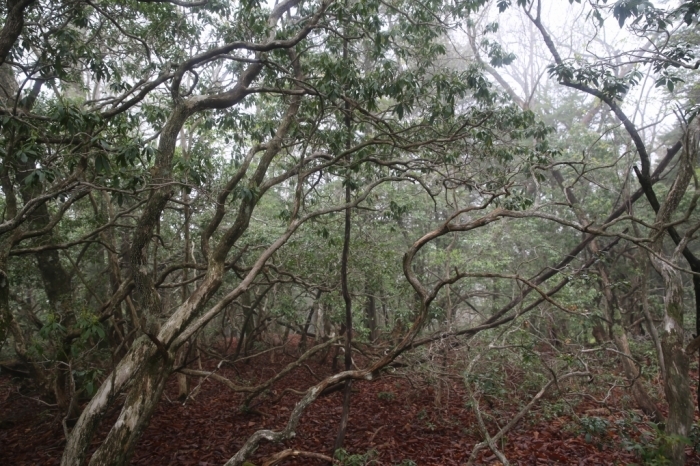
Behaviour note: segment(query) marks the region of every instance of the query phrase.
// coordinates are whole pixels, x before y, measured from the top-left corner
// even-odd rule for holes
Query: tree
[[[633,169],[644,194],[656,215],[653,245],[649,253],[656,270],[663,276],[667,294],[665,298],[665,330],[661,340],[666,396],[670,406],[666,432],[672,439],[676,436],[687,437],[692,422],[687,357],[683,349],[683,317],[681,301],[682,280],[679,274],[668,270],[668,263],[662,259],[663,234],[659,234],[665,227],[675,244],[681,247],[673,254],[683,254],[693,273],[700,271],[696,257],[674,225],[666,226],[687,188],[686,179],[689,168],[683,163],[664,202],[659,200],[652,182],[649,142],[644,140],[644,133],[624,109],[625,99],[641,81],[645,71],[651,76],[657,87],[665,86],[672,93],[680,78],[670,71],[674,68],[697,68],[692,44],[668,33],[674,27],[682,28],[691,27],[697,20],[697,6],[690,2],[665,9],[658,8],[650,3],[617,2],[609,6],[592,3],[586,14],[595,22],[594,36],[603,35],[607,17],[613,17],[621,28],[627,24],[630,35],[645,39],[621,51],[601,40],[602,53],[596,50],[584,57],[575,50],[567,51],[573,55],[570,59],[563,55],[544,23],[541,2],[533,2],[518,2],[524,14],[537,29],[554,62],[549,68],[549,74],[562,85],[593,97],[606,105],[624,128],[639,158],[641,170],[634,165]],[[678,142],[668,150],[668,156],[678,152],[683,144],[682,161],[697,149],[692,141],[694,129],[685,127],[685,140]],[[683,446],[677,443],[667,446],[667,457],[675,464],[684,464]],[[696,113],[693,101],[681,102],[681,120],[693,119]],[[697,275],[693,275],[697,309],[700,297]],[[499,8],[502,12],[510,6],[510,2],[500,2]],[[574,207],[573,192],[567,192],[567,200]],[[687,231],[694,231],[693,222]],[[648,397],[639,394],[640,401]],[[557,182],[562,183],[560,174]],[[624,341],[618,345],[624,347]]]
[[[340,345],[329,333],[343,329],[344,369],[308,388],[280,432],[261,430],[252,435],[226,464],[243,464],[260,442],[290,438],[305,411],[324,391],[345,386],[344,420],[350,408],[350,381],[377,376],[384,367],[409,350],[457,336],[468,338],[500,326],[517,324],[530,312],[533,336],[542,330],[553,347],[570,338],[567,327],[588,325],[587,315],[561,315],[600,299],[608,308],[596,318],[607,323],[621,352],[632,361],[616,291],[608,292],[615,277],[628,275],[623,259],[604,264],[600,259],[623,242],[625,251],[646,251],[665,278],[671,304],[680,302],[678,253],[691,257],[693,202],[683,196],[692,176],[690,139],[671,148],[652,174],[649,150],[642,158],[641,189],[632,190],[624,149],[628,135],[639,152],[645,141],[628,118],[624,132],[611,128],[612,118],[581,96],[550,93],[553,102],[543,101],[535,65],[521,74],[523,97],[497,67],[519,62],[494,41],[478,41],[481,31],[469,20],[485,5],[481,2],[453,5],[446,2],[289,0],[274,6],[226,1],[63,1],[7,2],[0,44],[12,40],[0,66],[3,214],[0,230],[0,341],[12,341],[17,357],[61,407],[67,439],[62,464],[85,464],[94,435],[110,408],[120,410],[89,464],[127,464],[172,374],[179,376],[182,397],[188,397],[187,377],[207,376],[245,394],[244,409],[266,389],[309,358]],[[255,352],[255,343],[277,327],[318,338],[292,363],[259,385],[247,388],[191,365],[203,351],[216,355],[215,332],[239,337],[232,357]],[[556,61],[550,72],[567,86],[600,98],[620,119],[623,99],[640,79],[634,70],[610,63],[587,67],[560,59],[534,4],[524,3],[533,33],[539,31]],[[684,162],[659,211],[632,215],[628,207],[642,196],[654,199],[667,166],[679,151]],[[468,24],[475,59],[454,63],[448,45],[461,24]],[[682,362],[683,340],[678,335],[661,338],[666,364]],[[665,84],[677,82],[663,71],[671,51],[659,49],[645,59]],[[370,351],[381,321],[393,342],[381,352]],[[661,232],[683,227],[675,252],[668,255]],[[365,366],[352,369],[352,348],[370,348]],[[668,389],[687,387],[687,371],[668,374]],[[568,106],[587,104],[586,122],[579,127]],[[686,418],[669,418],[669,432],[685,435]],[[600,276],[597,285],[583,279],[591,270]],[[676,22],[685,8],[661,16]],[[690,212],[681,222],[673,215],[682,208]],[[630,363],[627,375],[634,383],[636,366]],[[79,399],[87,402],[77,418]],[[502,87],[491,85],[484,70]],[[682,389],[677,404],[687,401]],[[593,124],[606,132],[599,138]]]
[[[364,201],[377,186],[390,181],[421,181],[415,172],[450,162],[455,149],[486,138],[490,141],[506,126],[539,131],[531,117],[508,107],[500,111],[476,69],[460,74],[432,67],[431,57],[443,49],[437,40],[445,25],[431,20],[417,26],[409,17],[448,15],[447,6],[398,2],[390,12],[378,3],[339,4],[284,2],[271,9],[255,4],[139,2],[37,2],[18,11],[29,21],[16,37],[4,66],[6,83],[22,83],[6,89],[3,114],[5,210],[3,228],[3,271],[10,268],[9,258],[27,253],[49,255],[54,266],[44,281],[45,292],[55,309],[36,318],[41,340],[35,351],[54,350],[50,357],[56,387],[68,387],[65,429],[80,393],[89,393],[101,382],[68,435],[63,464],[80,464],[85,460],[91,440],[107,409],[125,393],[120,415],[89,463],[118,465],[127,462],[174,369],[177,352],[236,299],[245,304],[252,290],[267,285],[267,263],[301,226],[321,216],[350,209]],[[76,288],[56,257],[63,250],[67,261],[78,265],[92,243],[105,248],[112,286],[97,288],[85,278],[80,286],[91,296],[79,306],[62,306],[69,298],[51,297],[57,283],[74,304]],[[104,376],[94,366],[76,391],[73,366],[89,364],[84,345],[108,337],[119,362]],[[40,373],[44,370],[24,347],[24,331],[9,304],[11,283],[5,282],[3,330],[12,329],[17,354]],[[426,303],[418,311],[408,338],[369,369],[345,372],[322,384],[366,376],[389,362],[407,347],[427,317]],[[275,231],[250,232],[252,213],[267,198],[283,206]],[[346,202],[319,203],[313,186],[334,182],[345,177]],[[289,436],[301,412],[295,411],[285,432],[256,434],[230,463],[239,465],[261,439]],[[233,146],[235,166],[218,169],[206,160],[216,152],[195,149],[207,140],[213,150]],[[182,270],[180,288],[189,284],[188,268],[201,272],[178,300],[169,276]],[[97,214],[97,223],[79,231],[70,230],[71,219]],[[189,232],[192,221],[201,224],[199,251],[195,254]],[[474,93],[472,108],[457,114],[456,99]],[[349,21],[357,36],[343,37],[335,25]],[[319,394],[316,386],[299,406],[301,410]],[[38,236],[47,242],[25,246],[21,243]],[[349,51],[343,61],[333,55],[343,46]],[[364,65],[369,59],[380,63],[374,70]],[[350,125],[356,130],[351,141],[345,136]],[[213,209],[205,207],[209,197],[216,198]],[[29,92],[22,91],[26,83],[35,83]],[[184,227],[184,241],[175,240]]]

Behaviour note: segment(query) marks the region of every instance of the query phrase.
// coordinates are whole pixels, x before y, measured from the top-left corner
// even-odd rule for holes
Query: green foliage
[[[542,402],[541,415],[542,419],[552,420],[557,419],[567,414],[570,414],[572,410],[570,405],[563,401],[557,400],[559,401],[551,402],[546,401]]]
[[[487,354],[465,382],[490,401],[508,398],[513,389],[506,366],[515,373],[521,393],[537,392],[552,371],[578,365],[573,346],[589,344],[590,326],[604,320],[598,265],[609,271],[620,307],[635,314],[639,251],[630,244],[607,255],[585,252],[560,268],[561,258],[580,242],[582,233],[566,225],[598,224],[633,191],[629,137],[608,112],[598,111],[586,125],[580,116],[598,103],[537,78],[522,105],[485,70],[507,74],[524,59],[498,36],[509,31],[490,18],[477,22],[487,1],[377,1],[332,2],[317,27],[301,32],[319,10],[319,1],[299,2],[273,26],[269,20],[271,3],[216,0],[188,9],[165,2],[104,1],[94,5],[38,0],[27,11],[23,30],[2,70],[22,88],[0,104],[3,226],[1,280],[12,287],[1,317],[17,319],[39,361],[71,365],[76,383],[91,397],[116,354],[129,347],[129,335],[138,334],[139,322],[132,321],[131,307],[109,307],[116,289],[137,270],[158,282],[151,301],[136,304],[136,313],[157,309],[149,318],[164,324],[189,296],[204,296],[196,312],[211,309],[245,281],[250,297],[222,305],[230,326],[240,329],[246,312],[261,330],[302,329],[312,310],[311,330],[338,333],[345,309],[339,286],[345,186],[359,203],[353,207],[348,281],[353,301],[353,326],[358,342],[369,336],[367,297],[374,297],[377,325],[384,336],[404,334],[421,310],[420,298],[405,278],[403,256],[415,241],[449,221],[448,234],[430,239],[406,266],[426,290],[462,273],[433,297],[421,335],[462,330],[488,320],[517,296],[526,296],[511,312],[527,312],[504,339],[512,351],[506,355]],[[574,53],[548,68],[549,77],[578,89],[585,86],[622,108],[645,80],[669,91],[685,116],[698,110],[692,70],[697,56],[697,1],[684,2],[675,11],[641,0],[585,4],[594,31],[593,50],[606,17],[655,46],[642,53],[615,50],[615,60]],[[52,245],[54,264],[76,278],[65,284],[72,305],[60,310],[36,266],[36,250]],[[565,281],[553,299],[541,301],[520,279],[555,269]],[[646,235],[655,213],[638,203],[633,226],[627,219],[609,227],[607,234]],[[465,24],[474,29],[474,43],[491,67],[464,58],[452,31]],[[604,441],[610,426],[606,419],[585,417],[580,423],[588,441]],[[12,201],[20,208],[46,194],[44,208],[17,216],[19,226],[12,231]],[[340,450],[336,458],[344,464],[377,464],[374,452],[352,455]],[[466,230],[466,226],[501,207],[514,216]],[[541,348],[549,348],[549,329],[557,329],[559,344],[543,368]],[[216,277],[210,252],[229,243],[222,254],[225,272]],[[561,416],[567,405],[552,402],[541,409],[546,418]],[[533,6],[528,0],[498,0],[497,10]],[[690,192],[673,221],[687,211],[697,221]],[[664,308],[658,293],[648,300],[655,319]],[[286,133],[280,125],[298,98],[299,106]],[[661,200],[669,190],[668,176],[654,187]],[[632,342],[633,354],[655,358],[655,353]],[[538,74],[534,60],[521,83]],[[394,401],[394,392],[379,392],[379,401]],[[213,336],[218,317],[200,335]],[[617,61],[632,56],[634,66],[619,66]],[[285,39],[299,37],[294,46],[280,47]],[[562,186],[552,179],[553,169],[561,172]],[[484,338],[502,338],[495,330],[482,333]],[[130,300],[144,297],[139,283]],[[195,316],[171,328],[194,325]],[[425,409],[417,415],[432,428]],[[567,188],[581,201],[573,207]],[[217,285],[198,295],[204,282]],[[201,237],[215,218],[210,238]],[[259,261],[278,241],[284,244]],[[548,291],[553,281],[537,284]]]
[[[676,435],[669,435],[657,424],[649,422],[648,425],[652,431],[641,431],[641,437],[637,440],[626,435],[623,442],[627,450],[634,452],[641,461],[643,465],[654,466],[663,466],[671,463],[665,452],[668,447],[675,444],[688,445],[692,445],[692,441],[688,438]]]
[[[596,65],[582,65],[573,60],[556,65],[551,65],[548,70],[551,77],[555,78],[561,82],[581,84],[585,86],[589,86],[599,91],[605,96],[611,99],[621,101],[631,88],[639,83],[643,76],[640,71],[634,70],[621,77],[616,76],[613,70]]]
[[[106,334],[102,323],[96,315],[85,312],[78,315],[76,323],[77,328],[81,330],[80,336],[80,340],[84,343],[93,338],[97,340],[105,338]]]
[[[592,443],[596,442],[599,446],[607,439],[610,426],[610,424],[608,420],[595,416],[592,417],[584,416],[579,419],[580,426],[585,436],[585,441],[588,443]]]
[[[379,465],[378,461],[376,459],[378,453],[374,450],[370,450],[363,454],[351,454],[342,448],[335,451],[334,458],[343,466],[364,466]]]
[[[73,371],[73,375],[77,386],[84,388],[87,396],[92,397],[101,382],[101,377],[104,371],[100,369],[96,369],[79,370]]]
[[[417,463],[412,460],[408,459],[405,459],[398,463],[394,466],[417,466]]]
[[[66,329],[61,323],[59,317],[55,313],[51,313],[47,315],[46,322],[39,331],[39,334],[42,338],[47,339],[53,338],[61,335],[65,333]]]

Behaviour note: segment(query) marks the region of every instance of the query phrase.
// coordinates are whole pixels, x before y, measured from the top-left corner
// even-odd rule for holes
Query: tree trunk
[[[62,265],[57,250],[46,250],[34,254],[42,281],[43,287],[54,315],[67,330],[73,327],[76,322],[72,297],[72,278]],[[53,382],[53,392],[59,408],[68,418],[77,417],[77,403],[71,403],[73,395],[71,388],[73,384],[70,367],[71,343],[60,338],[55,347],[55,362]],[[44,202],[30,215],[28,224],[31,228],[37,230],[45,227],[52,220],[47,206]],[[25,187],[21,192],[25,204],[41,192],[39,187]]]
[[[300,351],[303,352],[306,350],[308,333],[314,316],[315,311],[317,307],[320,309],[320,304],[318,301],[321,295],[322,291],[318,289],[314,301],[311,306],[304,325],[302,334],[299,346]],[[316,330],[315,334],[318,344],[318,330]]]
[[[375,297],[368,292],[367,299],[366,316],[367,314],[367,325],[370,332],[369,337],[371,342],[374,342],[378,338],[377,331],[377,317]]]
[[[652,264],[663,279],[665,288],[664,305],[664,330],[661,337],[661,344],[666,371],[664,379],[664,390],[669,407],[669,411],[662,448],[665,456],[673,466],[685,464],[684,444],[679,442],[679,437],[688,438],[693,423],[694,411],[690,387],[689,366],[690,361],[684,349],[683,308],[683,284],[681,272],[670,264],[677,263],[686,245],[681,241],[669,259],[662,259],[664,240],[666,233],[665,225],[669,223],[673,214],[677,209],[686,191],[694,172],[694,162],[697,155],[697,139],[687,131],[678,173],[663,204],[659,208],[651,234],[653,241],[649,255]]]
[[[348,274],[348,266],[351,232],[351,207],[346,207],[344,221],[344,238],[341,262],[341,283],[342,293],[345,305],[345,346],[344,365],[346,372],[352,368],[352,339],[353,333],[352,310],[352,299],[349,291]],[[333,450],[334,452],[343,446],[349,414],[352,380],[348,379],[345,383],[341,420]],[[349,103],[345,102],[345,126],[348,132],[346,139],[346,150],[351,146],[352,129]],[[345,203],[349,205],[351,201],[350,176],[348,170],[345,177]],[[347,38],[343,45],[343,60],[347,61],[349,56]],[[348,165],[350,161],[348,157],[347,161]]]
[[[186,400],[189,395],[190,391],[190,387],[189,378],[184,374],[180,372],[176,373],[178,388],[178,400],[182,401]],[[175,364],[176,367],[186,367],[187,356],[189,352],[187,347],[183,346],[177,353]]]
[[[664,331],[661,337],[661,343],[666,371],[666,375],[664,379],[664,391],[669,407],[669,411],[662,448],[665,457],[675,466],[680,466],[685,464],[684,444],[678,441],[680,436],[688,439],[694,416],[694,410],[690,386],[689,370],[690,360],[684,350],[683,309],[682,297],[683,293],[682,277],[679,271],[654,256],[651,262],[664,279],[665,290],[664,305],[665,309],[664,322]]]
[[[630,390],[640,409],[646,414],[656,423],[664,421],[664,416],[641,384],[640,376],[640,372],[633,360],[626,333],[621,331],[613,337],[619,351],[624,355],[621,359],[626,378],[631,382]]]
[[[129,390],[122,410],[119,417],[105,439],[89,461],[89,466],[120,466],[128,463],[132,456],[137,442],[150,419],[159,401],[168,378],[172,370],[172,359],[170,355],[161,355],[165,361],[159,360],[147,364],[142,375],[136,378],[136,384]]]
[[[184,255],[183,262],[188,264],[192,255],[190,239],[190,219],[189,198],[186,187],[184,187],[181,194],[184,212],[184,223],[183,227],[184,233]],[[181,372],[177,372],[176,376],[178,385],[178,399],[185,400],[188,396],[190,392],[190,385],[188,376]],[[183,270],[183,283],[181,293],[181,301],[185,302],[189,296],[189,286],[187,282],[189,279],[189,270],[186,266]],[[186,362],[187,352],[184,347],[179,350],[176,360],[176,366],[179,367]],[[189,160],[189,152],[185,138],[184,131],[181,132],[181,146],[185,160]]]
[[[170,198],[172,163],[177,135],[188,117],[197,111],[209,109],[201,100],[185,102],[178,98],[161,133],[153,172],[153,181],[160,185],[151,192],[133,233],[128,260],[135,293],[147,324],[142,327],[146,335],[135,341],[127,354],[106,378],[83,412],[67,440],[61,464],[65,466],[79,465],[83,463],[90,447],[91,440],[107,410],[127,387],[131,386],[119,417],[106,439],[93,457],[91,464],[126,464],[160,397],[166,380],[172,370],[174,353],[200,329],[248,290],[263,268],[266,262],[289,238],[302,222],[291,222],[284,234],[263,251],[239,284],[213,307],[203,312],[204,307],[221,286],[227,256],[234,245],[247,229],[259,196],[240,200],[234,224],[225,231],[214,250],[210,252],[205,240],[202,248],[208,264],[206,275],[189,297],[159,326],[153,319],[159,311],[158,293],[148,269],[146,250],[152,238],[153,230]],[[294,95],[274,136],[267,145],[252,177],[247,180],[251,189],[261,187],[271,163],[282,147],[282,143],[294,121],[302,98]],[[227,103],[234,105],[245,97],[244,90],[258,75],[263,66],[254,62],[243,72],[233,95],[227,97]],[[207,229],[213,231],[219,226],[220,218],[216,217]],[[240,178],[233,178],[231,191]],[[220,206],[228,200],[225,194]]]

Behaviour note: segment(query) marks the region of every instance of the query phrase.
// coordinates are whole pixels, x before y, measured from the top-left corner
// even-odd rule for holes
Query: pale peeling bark
[[[144,360],[157,352],[154,346],[147,337],[143,336],[136,340],[127,354],[102,384],[96,393],[83,411],[67,440],[61,463],[64,466],[71,466],[83,464],[93,435],[106,411],[113,402],[118,394],[122,392],[142,364]]]
[[[122,465],[128,462],[140,437],[159,401],[168,378],[172,370],[173,358],[169,355],[161,355],[162,359],[149,362],[144,369],[143,373],[136,377],[136,382],[129,392],[119,417],[106,438],[92,457],[89,464],[96,466]]]
[[[690,359],[684,350],[683,309],[683,293],[682,278],[680,272],[661,260],[653,257],[652,262],[664,279],[665,289],[664,303],[665,311],[663,332],[661,338],[661,343],[666,371],[664,382],[664,390],[669,407],[669,413],[666,425],[665,434],[670,437],[663,447],[665,456],[670,460],[672,465],[681,465],[685,464],[684,444],[678,442],[678,439],[670,436],[677,436],[688,437],[693,423],[694,410],[691,393],[689,374]]]
[[[664,391],[670,408],[665,431],[666,440],[662,446],[664,456],[675,466],[685,465],[684,445],[678,441],[680,437],[688,437],[693,422],[694,412],[690,386],[689,369],[689,356],[684,352],[683,305],[683,287],[682,276],[679,270],[671,265],[677,263],[685,244],[681,243],[668,261],[663,259],[664,226],[670,222],[672,215],[677,209],[693,175],[693,164],[696,154],[696,140],[687,134],[678,174],[665,200],[658,211],[652,233],[653,240],[650,257],[652,265],[663,278],[665,288],[664,305],[664,322],[661,343],[666,373],[664,379]]]
[[[165,348],[178,333],[178,329],[184,328],[189,317],[210,298],[220,285],[223,267],[210,270],[203,283],[187,301],[181,305],[155,338],[160,342],[160,348],[146,336],[140,337],[110,376],[105,381],[83,411],[67,442],[62,461],[63,466],[82,464],[91,439],[104,414],[119,393],[123,392],[127,384],[133,380],[134,384],[130,389],[120,419],[125,415],[125,422],[113,428],[115,441],[119,439],[134,443],[140,434],[140,429],[149,419],[153,411],[146,406],[151,401],[139,399],[140,384],[147,383],[156,388],[160,386],[154,377],[158,370],[163,371],[165,380],[172,369],[170,351],[176,351],[179,346],[173,345],[169,350]],[[162,392],[162,386],[160,391],[154,391],[152,401],[155,406]],[[121,463],[108,464],[125,464],[129,457],[124,456]],[[168,351],[169,356],[163,359],[163,351]],[[126,449],[125,454],[131,454],[134,450]],[[109,446],[109,452],[117,447]],[[131,403],[139,409],[129,407]],[[111,442],[108,437],[105,443]],[[152,380],[147,382],[141,378]]]
[[[125,464],[129,460],[142,429],[148,422],[155,406],[160,399],[163,384],[172,370],[172,356],[189,337],[209,320],[193,320],[220,287],[225,269],[224,262],[229,250],[246,229],[257,199],[242,201],[236,221],[226,234],[209,261],[207,273],[202,283],[162,326],[155,326],[146,321],[148,338],[144,337],[134,346],[104,383],[82,413],[67,443],[62,460],[64,466],[82,464],[91,439],[105,412],[117,395],[123,391],[127,382],[133,379],[134,385],[130,388],[119,419],[98,451],[89,464]],[[156,191],[147,204],[132,242],[131,270],[137,286],[137,295],[141,296],[142,309],[151,320],[158,307],[157,292],[144,266],[142,252],[146,246],[156,220],[171,195],[165,189]],[[256,170],[256,175],[261,182],[269,165],[281,148],[281,140],[285,137],[298,110],[301,98],[297,96],[290,105],[278,131]],[[270,255],[285,243],[296,227],[272,245],[235,291],[240,295],[248,289]],[[174,139],[165,134],[159,146],[161,150],[174,151]],[[186,119],[185,113],[172,116],[180,126]],[[169,171],[165,169],[157,172],[162,179],[169,177]],[[145,384],[154,391],[147,395],[141,393]],[[168,134],[176,134],[173,123]]]

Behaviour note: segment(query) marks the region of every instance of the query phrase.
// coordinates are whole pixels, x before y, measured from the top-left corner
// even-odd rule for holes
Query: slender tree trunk
[[[367,325],[370,332],[369,336],[372,343],[378,338],[377,331],[377,320],[376,301],[374,295],[371,294],[371,290],[367,287],[367,303],[366,307]]]
[[[352,365],[352,359],[351,355],[352,347],[352,302],[348,285],[348,265],[349,247],[351,228],[351,215],[350,208],[345,209],[345,219],[344,240],[341,264],[341,284],[343,297],[345,304],[345,343],[344,366],[346,371],[351,369]],[[343,399],[343,408],[341,420],[333,450],[336,450],[342,447],[347,427],[349,412],[352,380],[348,379],[345,383]],[[346,203],[350,203],[351,197],[350,188],[350,184],[346,181],[345,194],[345,199]]]
[[[614,341],[619,351],[624,354],[621,360],[626,377],[631,383],[630,390],[640,409],[651,418],[654,422],[662,422],[664,418],[662,413],[642,385],[640,378],[640,372],[633,360],[626,333],[621,331],[614,336]]]
[[[683,329],[682,288],[682,280],[677,271],[657,257],[663,253],[663,238],[667,232],[677,246],[671,261],[675,263],[677,256],[683,254],[693,272],[700,272],[700,261],[687,247],[687,242],[683,240],[673,226],[667,226],[679,205],[689,183],[695,166],[694,160],[697,156],[697,128],[686,128],[683,144],[683,160],[679,167],[678,174],[663,204],[660,203],[653,188],[653,177],[650,173],[651,158],[636,126],[627,116],[613,97],[582,83],[565,79],[560,82],[566,86],[577,89],[600,99],[606,103],[626,129],[634,144],[641,162],[641,170],[634,166],[638,181],[651,206],[657,214],[655,221],[652,263],[663,278],[666,287],[665,300],[664,332],[661,339],[663,358],[666,365],[665,390],[669,404],[669,415],[666,434],[687,436],[692,422],[692,399],[686,399],[690,394],[687,366],[687,357],[683,350]],[[536,17],[526,11],[527,15],[539,30],[545,43],[557,65],[564,63],[547,31],[542,24],[538,9]],[[682,446],[678,445],[666,449],[672,464],[684,464],[684,454]],[[696,307],[700,306],[700,280],[694,280]],[[697,126],[697,120],[691,124]]]
[[[248,291],[241,296],[241,301],[244,311],[244,323],[242,329],[242,346],[241,346],[244,356],[247,356],[252,348],[254,340],[254,331],[256,327],[254,321],[255,311],[251,304],[250,291]]]
[[[122,284],[121,273],[119,263],[119,259],[115,231],[111,228],[100,232],[100,239],[110,247],[105,248],[106,261],[108,266],[109,284],[109,289],[112,294],[116,293]],[[108,193],[103,190],[99,199],[100,209],[105,222],[110,222],[114,220],[115,216],[110,197]],[[117,308],[115,314],[115,328],[121,324],[121,334],[124,336],[128,335],[130,330],[127,323],[129,319],[124,311],[124,303],[120,303]],[[122,345],[125,351],[128,347],[128,342]],[[123,354],[117,355],[122,357]]]
[[[7,273],[8,267],[9,252],[12,245],[11,236],[10,232],[0,236],[0,348],[6,341],[8,335],[12,333],[13,327],[18,327],[16,323],[9,304],[10,292],[10,280]],[[15,345],[21,342],[23,338],[19,341],[15,340]]]
[[[50,392],[50,380],[44,367],[31,359],[28,354],[26,339],[18,322],[15,318],[10,307],[10,295],[11,285],[9,271],[10,250],[18,241],[19,236],[26,226],[26,222],[0,235],[0,349],[6,343],[8,336],[13,335],[15,353],[20,360],[28,364],[39,385],[44,392]],[[3,62],[8,49],[0,53],[0,108],[10,108],[14,106],[13,102],[19,92],[19,88],[12,67]],[[0,221],[5,221],[17,218],[18,212],[18,202],[9,167],[3,162],[0,166],[0,186],[4,195],[4,208],[0,217]],[[5,133],[4,148],[6,154],[12,154],[14,150],[15,138],[11,133]],[[24,5],[20,9],[16,9],[15,13],[19,14],[20,28],[15,31],[17,36],[21,30],[21,24],[24,8],[32,2],[20,2]],[[7,17],[5,26],[0,34],[0,42],[8,27],[11,18]]]
[[[696,337],[700,336],[700,299],[695,299],[695,311],[696,315],[695,328],[695,333]],[[693,281],[694,289],[696,293],[700,293],[700,275],[693,275]],[[699,411],[700,409],[700,381],[699,379],[696,389],[696,406]],[[700,348],[698,351],[698,363],[700,368]]]
[[[316,308],[320,308],[319,300],[322,293],[320,289],[317,292],[315,297],[306,319],[302,334],[301,340],[299,346],[300,350],[303,352],[305,351],[307,343],[307,338],[308,334]],[[318,344],[318,330],[316,330],[315,334]]]
[[[630,391],[637,404],[642,411],[656,422],[662,422],[664,418],[661,412],[653,401],[644,387],[639,377],[640,373],[629,347],[627,333],[623,323],[618,321],[617,313],[615,312],[616,304],[612,291],[612,284],[607,272],[605,266],[599,263],[598,269],[601,279],[601,283],[605,304],[606,317],[613,340],[618,349],[622,354],[621,360],[626,378],[631,384]],[[595,239],[590,246],[594,253],[598,251]]]
[[[352,320],[352,301],[349,290],[348,277],[348,263],[351,233],[351,209],[349,207],[345,209],[344,226],[344,238],[341,265],[341,283],[342,293],[345,305],[345,347],[344,364],[346,372],[352,368],[352,335],[353,331]],[[352,380],[348,379],[345,383],[343,401],[343,407],[340,424],[333,450],[334,452],[342,447],[347,428],[349,414]],[[348,132],[346,142],[346,148],[349,148],[351,143],[351,126],[350,107],[346,100],[345,107],[345,125]],[[350,176],[348,171],[345,180],[345,204],[351,203]],[[348,44],[346,38],[343,45],[343,61],[348,61]]]
[[[76,321],[73,307],[72,292],[72,278],[62,265],[57,250],[46,250],[34,254],[42,281],[43,287],[54,315],[66,329],[72,328]],[[69,419],[77,416],[77,404],[71,403],[73,395],[71,387],[73,386],[72,375],[70,368],[71,343],[60,338],[55,347],[55,362],[53,384],[53,390],[57,405]],[[29,221],[29,225],[34,229],[40,229],[46,226],[50,221],[50,215],[46,204],[42,204],[34,212]],[[26,204],[36,193],[29,188],[22,191],[22,195]]]
[[[187,191],[187,187],[183,187],[181,196],[183,204],[184,216],[184,223],[183,227],[184,233],[184,256],[183,261],[186,263],[190,262],[192,254],[190,239],[190,218],[189,197]],[[182,372],[178,372],[176,376],[178,384],[178,399],[185,400],[188,396],[190,392],[190,385],[188,376]],[[181,293],[181,302],[185,302],[189,296],[189,286],[187,282],[189,279],[189,268],[185,267],[183,270],[183,283]],[[176,366],[179,367],[184,363],[188,352],[184,346],[179,351],[176,360]],[[189,160],[189,150],[183,130],[181,136],[181,146],[185,160]]]

